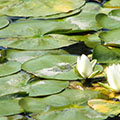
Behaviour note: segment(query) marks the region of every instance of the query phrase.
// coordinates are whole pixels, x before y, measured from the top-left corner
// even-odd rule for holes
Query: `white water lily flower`
[[[83,54],[82,55],[82,56],[77,58],[77,69],[79,73],[81,76],[81,77],[86,78],[90,78],[94,76],[99,72],[97,71],[94,72],[93,69],[97,61],[98,60],[94,60],[90,62],[89,58],[87,56]]]
[[[107,78],[107,80],[111,88],[117,92],[120,92],[120,64],[115,65],[115,64],[112,65],[106,68]]]

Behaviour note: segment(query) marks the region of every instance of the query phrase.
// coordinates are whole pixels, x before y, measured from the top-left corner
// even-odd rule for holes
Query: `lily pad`
[[[29,38],[30,37],[25,38],[23,37],[11,38],[0,40],[0,45],[2,46],[6,46],[12,48],[27,50],[41,50],[54,49],[63,47],[68,46],[72,44],[78,43],[76,42],[80,40],[85,37],[83,36],[84,37],[80,36],[70,36],[64,35],[52,34],[50,35],[49,35],[41,37]]]
[[[104,7],[113,8],[120,8],[120,1],[118,0],[111,0],[107,2],[104,4]]]
[[[9,25],[9,20],[4,17],[0,17],[0,29],[1,29]]]
[[[19,62],[13,61],[10,61],[0,64],[0,77],[12,74],[17,72],[21,70],[21,64]]]
[[[109,31],[101,33],[99,37],[102,38],[100,39],[106,43],[104,44],[109,44],[115,46],[119,46],[120,48],[120,28],[116,29]]]
[[[77,57],[76,56],[68,55],[43,55],[43,56],[30,60],[26,62],[22,65],[22,69],[28,72],[40,77],[50,79],[48,78],[52,79],[67,80],[76,80],[80,78],[73,72],[73,66],[76,61]]]
[[[93,34],[89,36],[88,37],[85,41],[85,43],[88,47],[93,48],[97,45],[101,44],[101,41],[98,35],[99,34]]]
[[[120,113],[120,103],[115,101],[110,100],[96,99],[92,99],[94,100],[90,100],[88,101],[88,105],[96,111],[107,115],[111,115],[112,114],[116,115]]]
[[[20,92],[25,92],[25,88],[29,79],[30,79],[30,76],[28,74],[22,72],[9,76],[5,77],[1,77],[0,80],[0,96],[9,95],[7,94],[12,94]]]
[[[77,106],[75,106],[73,107],[64,109],[55,111],[52,111],[47,113],[47,112],[43,114],[39,114],[35,116],[33,116],[34,119],[41,120],[49,120],[47,119],[52,120],[62,120],[60,119],[65,120],[75,120],[77,117],[77,120],[101,120],[106,118],[106,116],[100,114],[92,110],[86,106],[84,107],[82,106],[81,108],[77,108]]]
[[[49,32],[53,31],[54,33],[59,32],[60,34],[60,32],[64,33],[69,31],[72,30],[77,30],[78,28],[77,26],[72,24],[68,22],[63,19],[61,20],[62,19],[58,20],[39,20],[30,19],[26,20],[23,20],[15,23],[11,23],[9,26],[4,29],[0,30],[0,37],[3,38],[8,37],[6,38],[11,37],[30,37],[37,36],[39,37],[43,35],[48,33]]]
[[[101,13],[97,15],[96,18],[96,19],[98,23],[101,27],[101,28],[112,29],[119,28],[120,26],[120,19],[115,17],[116,16],[109,16],[105,14]]]
[[[34,82],[28,85],[27,84],[26,92],[30,93],[29,94],[29,96],[43,96],[52,94],[57,93],[61,91],[67,87],[68,87],[69,83],[68,81],[62,81],[48,80],[43,80],[35,82]]]
[[[98,30],[99,28],[97,25],[95,17],[100,11],[101,7],[98,5],[94,3],[88,3],[82,8],[82,12],[79,14],[75,16],[69,17],[65,20],[69,22],[70,22],[70,23],[75,25],[79,27],[80,29],[85,30]]]
[[[65,0],[67,1],[61,0],[56,0],[52,1],[46,0],[47,1],[40,0],[34,1],[36,0],[23,0],[25,1],[17,0],[18,1],[14,0],[12,1],[14,2],[9,2],[8,6],[4,6],[6,7],[0,9],[0,13],[3,14],[5,14],[11,16],[46,16],[54,14],[57,14],[63,12],[68,12],[73,10],[77,8],[79,8],[84,5],[85,1],[86,0]],[[1,2],[3,1],[5,0],[1,0]]]
[[[6,52],[6,58],[9,60],[15,60],[21,63],[25,63],[24,62],[34,58],[38,57],[42,55],[49,54],[59,54],[57,55],[64,54],[69,54],[67,52],[61,49],[55,50],[54,50],[46,51],[48,50],[44,51],[26,51],[20,50],[8,49]]]
[[[0,109],[1,107],[0,112],[0,117],[7,116],[7,115],[11,115],[16,114],[24,112],[23,111],[19,104],[19,99],[13,98],[15,99],[7,98],[2,98],[1,96],[0,101]]]
[[[100,63],[115,63],[120,62],[120,53],[119,55],[118,50],[116,51],[115,49],[113,50],[101,45],[97,45],[94,49],[93,54],[93,59],[98,59],[96,60]]]
[[[68,108],[76,106],[77,108],[81,108],[81,105],[86,104],[88,100],[92,99],[93,98],[106,98],[106,96],[98,92],[91,91],[89,90],[84,90],[84,91],[82,90],[68,89],[63,92],[59,94],[54,95],[42,98],[29,98],[27,97],[20,100],[20,104],[24,110],[24,111],[28,112],[37,113],[42,113],[52,111],[58,110],[66,108]]]

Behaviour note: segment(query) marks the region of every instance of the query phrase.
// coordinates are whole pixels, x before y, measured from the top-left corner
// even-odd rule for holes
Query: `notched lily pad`
[[[76,61],[76,56],[66,55],[45,55],[43,56],[42,56],[38,58],[31,60],[30,60],[26,62],[22,65],[22,69],[37,76],[45,78],[64,80],[75,80],[80,78],[73,72],[73,65]]]
[[[21,64],[19,62],[13,61],[7,61],[7,62],[0,64],[0,77],[12,74],[17,72],[21,70]]]
[[[83,37],[79,36],[69,36],[65,35],[51,34],[52,35],[47,35],[47,36],[31,38],[29,37],[23,37],[11,38],[0,40],[0,45],[3,46],[17,49],[28,50],[43,50],[54,49],[63,47],[71,45],[77,43],[77,41],[78,41]]]
[[[89,106],[96,111],[104,114],[109,115],[113,114],[116,115],[120,113],[120,103],[115,101],[110,100],[96,99],[92,99],[94,100],[89,100],[88,103]]]

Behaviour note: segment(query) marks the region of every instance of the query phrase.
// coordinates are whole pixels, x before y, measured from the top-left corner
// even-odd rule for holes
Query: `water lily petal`
[[[117,92],[120,92],[120,65],[113,65],[106,68],[107,75],[107,79],[110,86],[112,88]]]
[[[77,58],[77,68],[79,72],[83,78],[88,78],[93,71],[92,70],[92,66],[90,62],[90,61],[87,56],[83,54],[82,56]]]

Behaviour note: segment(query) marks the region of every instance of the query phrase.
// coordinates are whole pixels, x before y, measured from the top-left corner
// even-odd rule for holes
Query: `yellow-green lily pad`
[[[94,100],[89,100],[88,103],[89,106],[96,111],[104,114],[109,115],[113,114],[116,115],[120,113],[120,103],[116,101],[109,100],[97,99],[92,99]]]

